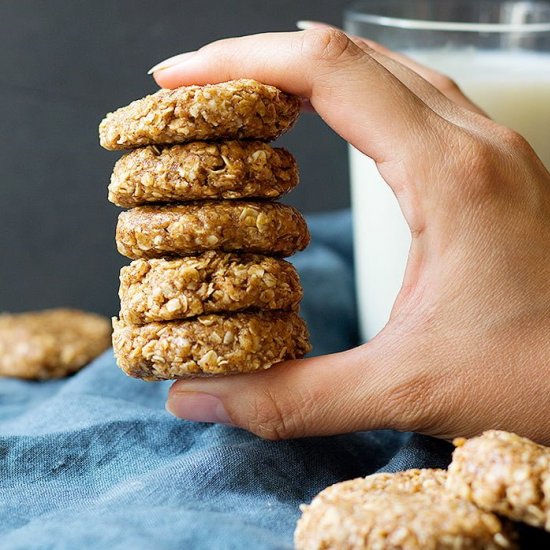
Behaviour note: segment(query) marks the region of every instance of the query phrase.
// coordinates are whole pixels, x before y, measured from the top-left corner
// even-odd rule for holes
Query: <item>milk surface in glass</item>
[[[453,78],[470,98],[479,105],[495,120],[518,131],[528,140],[544,163],[550,170],[550,54],[524,51],[486,51],[469,49],[406,51],[409,56]],[[369,340],[381,330],[388,320],[393,303],[402,283],[410,241],[410,234],[394,195],[379,174],[373,161],[350,147],[350,165],[354,219],[356,274],[358,282],[358,303],[363,341]]]

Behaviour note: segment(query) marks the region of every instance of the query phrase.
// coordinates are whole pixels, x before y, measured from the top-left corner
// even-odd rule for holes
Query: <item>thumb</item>
[[[414,391],[422,389],[414,370],[401,359],[406,353],[397,353],[372,343],[345,352],[313,358],[286,362],[259,373],[237,375],[220,378],[181,380],[175,383],[170,390],[167,403],[167,410],[179,418],[197,421],[227,423],[250,431],[263,438],[270,440],[335,434],[372,429],[391,428],[408,431],[418,419],[416,412],[417,397]]]

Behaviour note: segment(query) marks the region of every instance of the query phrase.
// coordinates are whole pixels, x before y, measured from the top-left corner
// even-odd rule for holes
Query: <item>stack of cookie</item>
[[[174,379],[192,375],[211,375],[258,371],[283,360],[301,357],[310,350],[306,325],[296,312],[303,293],[294,267],[282,258],[306,247],[310,238],[304,219],[294,208],[271,201],[294,187],[299,182],[294,158],[284,150],[266,144],[291,127],[300,112],[300,100],[273,87],[250,80],[238,80],[215,85],[185,87],[174,90],[162,90],[107,115],[100,125],[100,144],[110,150],[134,148],[116,163],[109,188],[109,200],[130,210],[120,213],[116,238],[119,252],[135,261],[121,270],[121,318],[114,320],[113,343],[119,366],[129,375],[148,380]]]

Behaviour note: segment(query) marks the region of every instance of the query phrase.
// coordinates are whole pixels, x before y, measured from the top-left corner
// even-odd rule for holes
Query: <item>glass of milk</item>
[[[550,1],[454,0],[366,0],[356,3],[345,12],[345,28],[348,33],[372,39],[394,50],[401,51],[420,62],[453,78],[465,93],[495,120],[518,131],[529,141],[545,164],[550,170]],[[380,175],[372,160],[351,147],[349,152],[353,211],[357,293],[362,337],[366,342],[376,335],[386,324],[403,279],[411,237],[395,197]]]

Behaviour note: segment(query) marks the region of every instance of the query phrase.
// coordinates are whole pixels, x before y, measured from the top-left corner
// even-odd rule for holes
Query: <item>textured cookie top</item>
[[[108,319],[94,314],[68,309],[55,309],[21,314],[0,314],[0,376],[8,376],[31,379],[45,379],[61,377],[78,370],[110,346],[111,327]]]
[[[515,548],[514,537],[495,515],[482,511],[471,503],[446,496],[444,488],[445,472],[436,470],[414,470],[395,474],[379,474],[334,485],[323,491],[313,500],[310,506],[303,507],[303,515],[297,525],[295,536],[296,549],[302,550],[336,548],[361,549],[379,549],[387,548],[408,550],[447,549],[492,549]]]
[[[132,325],[120,320],[114,320],[113,345],[119,366],[130,376],[152,381],[173,379],[204,375],[221,375],[259,371],[282,361],[301,357],[311,349],[307,329],[303,320],[295,312],[276,311],[272,312],[247,312],[224,315],[206,315],[184,321],[172,321],[142,325]]]
[[[119,252],[132,259],[191,255],[211,250],[230,252],[239,251],[278,256],[288,256],[306,247],[310,238],[306,223],[300,213],[292,207],[278,203],[246,201],[203,201],[194,203],[174,205],[136,207],[119,215],[116,237]]]
[[[210,251],[201,255],[169,260],[162,259],[136,260],[121,270],[120,282],[121,318],[135,324],[188,318],[207,313],[233,312],[248,309],[263,310],[294,309],[302,298],[302,291],[297,272],[291,264],[283,260],[265,256],[223,253]]]
[[[322,491],[316,498],[325,500],[340,499],[347,499],[356,500],[364,498],[375,492],[386,492],[412,494],[421,492],[426,494],[431,493],[439,495],[444,492],[447,472],[439,469],[411,469],[396,473],[380,473],[339,483],[329,487]]]
[[[138,100],[107,115],[99,125],[100,144],[108,150],[136,148],[144,145],[181,143],[198,140],[245,139],[273,140],[291,127],[299,115],[301,102],[299,98],[287,94],[274,87],[251,80],[241,79],[213,85],[180,87],[172,90],[164,89]]]
[[[534,526],[543,527],[550,532],[550,450],[516,434],[494,430],[485,432],[482,436],[467,440],[459,439],[455,441],[456,448],[453,454],[453,460],[449,468],[448,489],[457,496],[467,499],[484,509],[493,511],[515,520],[522,521]]]
[[[167,147],[149,146],[137,149],[126,154],[115,165],[109,188],[109,200],[118,206],[131,207],[153,202],[180,202],[198,199],[219,198],[227,199],[250,198],[276,198],[294,188],[298,182],[298,170],[294,157],[284,149],[273,148],[262,142],[256,141],[246,142],[240,141],[208,142],[201,141]]]

